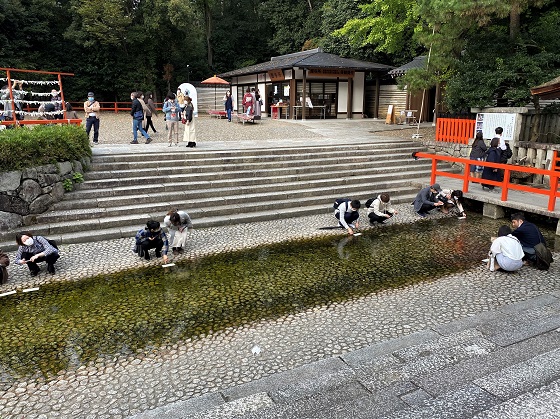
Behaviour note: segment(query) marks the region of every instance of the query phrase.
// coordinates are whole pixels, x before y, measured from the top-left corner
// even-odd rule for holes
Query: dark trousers
[[[145,240],[141,243],[142,253],[140,256],[144,256],[145,260],[150,260],[149,250],[151,249],[155,249],[156,253],[156,257],[159,257],[160,254],[163,246],[163,241],[161,238],[157,238],[153,240],[149,240],[147,239]]]
[[[388,218],[384,216],[379,216],[377,215],[373,212],[367,215],[371,223],[377,222],[382,223],[389,219]],[[387,213],[388,216],[389,214],[389,218],[393,216],[393,214]]]
[[[27,260],[26,264],[31,272],[35,272],[36,273],[40,271],[40,267],[36,264],[45,261],[49,265],[53,265],[58,260],[60,256],[56,253],[51,253],[45,257],[41,257],[37,258],[33,263],[28,260],[35,254],[28,252],[23,252],[21,258]]]
[[[145,131],[147,132],[150,126],[155,134],[157,132],[154,126],[152,121],[152,117],[150,116],[146,116],[146,124]]]
[[[344,218],[347,224],[351,224],[359,218],[359,212],[357,211],[353,211],[351,212],[345,212],[344,214]],[[342,228],[342,224],[340,223],[339,214],[337,213],[336,212],[335,217],[339,222],[339,224]]]
[[[94,131],[93,143],[94,142],[98,142],[99,132],[99,119],[93,116],[89,116],[86,120],[86,132],[88,136],[88,140],[89,138],[90,132],[93,125]]]
[[[418,212],[421,213],[427,213],[437,207],[433,206],[435,205],[423,204],[421,208]]]

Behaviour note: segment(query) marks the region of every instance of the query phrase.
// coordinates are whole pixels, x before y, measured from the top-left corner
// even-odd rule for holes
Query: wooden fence
[[[438,117],[436,125],[436,141],[450,142],[454,143],[465,144],[469,144],[469,139],[474,138],[475,125],[476,121],[471,119],[440,118],[439,118]]]
[[[536,138],[532,140],[537,143],[554,144],[560,144],[560,114],[552,113],[543,113],[539,114],[527,114],[522,116],[521,133],[520,131],[519,141],[531,141],[531,129],[534,124],[537,124],[536,128]]]

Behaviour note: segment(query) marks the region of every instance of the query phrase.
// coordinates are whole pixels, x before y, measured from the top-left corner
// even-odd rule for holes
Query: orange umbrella
[[[206,79],[201,82],[201,84],[212,85],[214,85],[215,89],[215,108],[216,106],[216,86],[219,85],[229,85],[229,82],[215,75],[213,77]]]

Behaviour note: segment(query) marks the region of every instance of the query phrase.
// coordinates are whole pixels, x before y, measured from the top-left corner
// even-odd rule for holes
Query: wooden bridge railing
[[[440,141],[464,144],[468,144],[470,138],[474,138],[474,133],[476,121],[469,119],[442,118],[438,118],[436,125],[436,141]]]
[[[501,201],[508,201],[508,190],[516,190],[536,194],[548,196],[548,211],[555,211],[556,198],[560,197],[558,189],[558,182],[560,175],[560,158],[557,151],[554,151],[554,155],[550,169],[539,169],[531,167],[507,164],[502,164],[479,161],[469,159],[418,152],[414,153],[414,158],[428,158],[432,160],[431,180],[431,184],[436,183],[437,176],[448,177],[463,180],[463,192],[468,192],[470,182],[496,186],[502,188],[501,197]],[[516,184],[510,182],[510,173],[513,171],[549,176],[550,180],[550,185],[549,189],[538,188],[526,185]],[[469,167],[472,163],[478,166],[490,167],[504,170],[504,176],[502,181],[495,181],[471,177]],[[438,170],[437,165],[438,161],[442,161],[461,164],[464,168],[464,174],[447,172]]]

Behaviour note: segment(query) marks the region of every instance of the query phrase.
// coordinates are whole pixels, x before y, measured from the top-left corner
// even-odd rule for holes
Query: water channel
[[[366,231],[361,237],[334,236],[269,245],[246,250],[223,253],[183,262],[172,268],[153,267],[129,270],[110,275],[102,275],[75,282],[44,285],[37,292],[19,293],[2,298],[0,306],[2,329],[0,336],[0,383],[4,385],[24,377],[51,377],[62,370],[73,369],[101,358],[109,359],[119,354],[130,354],[189,338],[193,338],[265,318],[274,318],[313,307],[351,299],[389,288],[401,287],[471,268],[485,258],[489,247],[489,238],[505,222],[471,214],[467,220],[458,221],[454,218],[439,220],[423,220],[414,224],[390,225]],[[554,231],[543,229],[549,245],[553,248]]]

